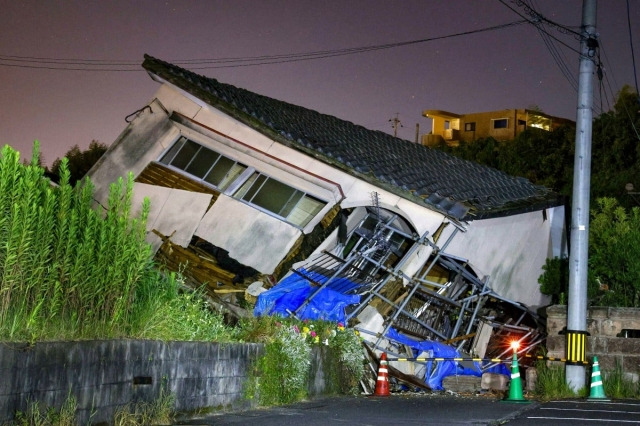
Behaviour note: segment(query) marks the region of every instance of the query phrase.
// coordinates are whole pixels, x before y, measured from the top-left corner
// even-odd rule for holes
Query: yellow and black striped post
[[[588,332],[581,330],[566,330],[567,341],[566,348],[566,363],[571,365],[584,364],[586,363],[586,337]]]

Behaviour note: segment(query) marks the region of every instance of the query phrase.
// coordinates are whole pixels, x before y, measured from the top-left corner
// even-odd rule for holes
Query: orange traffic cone
[[[390,396],[389,387],[387,361],[386,353],[383,352],[381,355],[379,368],[378,371],[378,375],[375,389],[374,396]]]

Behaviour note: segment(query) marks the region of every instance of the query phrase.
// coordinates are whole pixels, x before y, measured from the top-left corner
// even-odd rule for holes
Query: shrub
[[[246,339],[265,343],[265,353],[257,362],[252,376],[248,382],[246,393],[248,398],[258,398],[260,405],[286,404],[303,399],[307,396],[312,347],[321,345],[331,347],[331,354],[324,368],[327,389],[344,393],[352,393],[356,392],[364,372],[364,351],[359,337],[353,330],[345,329],[343,325],[324,321],[299,321],[295,319],[265,316],[244,321],[241,326],[240,337]]]
[[[629,210],[622,208],[614,198],[601,198],[596,201],[596,207],[591,211],[587,287],[588,299],[591,305],[622,307],[640,307],[640,264],[637,260],[640,256],[640,208],[635,207]],[[565,304],[569,282],[569,264],[566,258],[548,259],[538,280],[541,292],[552,296],[553,303]]]

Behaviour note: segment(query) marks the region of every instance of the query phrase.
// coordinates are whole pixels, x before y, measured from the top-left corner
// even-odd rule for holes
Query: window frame
[[[498,119],[491,119],[492,123],[492,130],[498,130],[509,129],[509,118],[500,118]],[[496,123],[498,123],[499,122],[504,122],[505,124],[505,126],[496,127]]]
[[[250,168],[251,172],[245,170],[242,181],[234,182],[234,188],[229,187],[225,193],[236,200],[249,205],[256,209],[278,218],[288,223],[301,229],[305,227],[310,222],[325,208],[328,202],[323,199],[273,177],[254,168]],[[280,207],[277,212],[254,202],[256,198],[265,187],[270,180],[287,187],[293,190],[292,194],[288,197],[286,201],[280,203]],[[305,199],[316,201],[319,207],[309,214],[306,219],[300,223],[291,220],[292,216],[296,213],[297,209]],[[293,206],[289,208],[286,216],[281,214],[285,209],[289,203],[297,194],[301,194]],[[239,193],[255,174],[255,178],[240,196]],[[261,178],[265,178],[259,184],[259,188],[253,188]],[[248,193],[251,193],[250,199],[244,199]]]
[[[192,178],[203,184],[210,186],[220,192],[225,193],[234,182],[246,171],[249,166],[226,155],[205,146],[201,143],[185,136],[181,134],[174,142],[169,149],[162,154],[158,160],[158,162],[166,166],[186,174]],[[217,157],[209,166],[201,178],[188,170],[200,152],[204,152],[203,149],[215,153]],[[207,178],[222,158],[232,161],[233,165],[226,171],[224,176],[219,181],[217,185],[207,180]],[[178,166],[173,164],[174,160],[178,157],[184,146],[190,142],[198,147],[183,167]],[[231,172],[236,166],[244,167],[244,170],[234,179],[226,184],[226,186],[220,186]],[[172,153],[170,160],[167,156]]]
[[[195,139],[182,134],[159,157],[158,162],[190,177],[205,185],[209,186],[235,200],[251,206],[253,208],[285,222],[300,229],[304,229],[325,208],[329,202],[322,198],[291,185],[264,172],[252,166],[239,161],[234,158],[209,147]],[[253,202],[256,197],[263,189],[269,180],[271,180],[292,190],[291,194],[284,202],[280,202],[280,207],[277,212]],[[240,165],[245,169],[222,188],[205,179],[222,158],[232,161],[234,164],[219,182],[223,182],[236,165]],[[212,163],[201,178],[187,171],[198,155],[204,149],[217,154],[217,158]],[[183,168],[172,164],[184,147],[189,142],[198,146]],[[306,199],[315,202],[315,207],[310,211],[303,210],[298,208]],[[249,182],[254,175],[257,176],[241,197],[237,196],[238,192]],[[292,221],[294,215],[302,212],[305,217],[303,221]],[[256,181],[261,177],[265,178],[257,188],[252,188]],[[249,192],[253,192],[249,201],[242,198]],[[287,207],[296,196],[298,196],[293,206]],[[286,215],[281,214],[285,210]]]

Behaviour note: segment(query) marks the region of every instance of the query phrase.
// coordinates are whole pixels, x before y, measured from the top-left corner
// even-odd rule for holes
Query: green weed
[[[125,426],[171,424],[174,419],[173,406],[174,408],[175,399],[173,395],[167,392],[162,388],[159,396],[155,401],[150,403],[146,402],[141,402],[133,404],[129,404],[118,410],[114,416],[114,426]]]
[[[562,398],[573,398],[577,396],[576,394],[566,382],[565,365],[556,363],[548,365],[545,361],[539,361],[536,363],[537,375],[537,379],[535,389],[536,396],[543,400],[548,400]]]
[[[635,383],[631,380],[625,377],[622,367],[619,363],[616,363],[616,367],[610,371],[604,371],[601,373],[603,381],[603,388],[606,396],[610,398],[622,399],[623,398],[636,398],[640,397],[640,390],[637,383]]]

